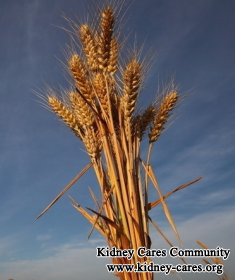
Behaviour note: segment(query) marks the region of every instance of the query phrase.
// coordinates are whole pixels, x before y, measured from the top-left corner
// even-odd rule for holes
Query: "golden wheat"
[[[48,102],[50,107],[73,131],[83,142],[91,161],[78,175],[52,202],[38,217],[45,213],[73,184],[81,176],[92,166],[99,184],[101,193],[101,204],[91,189],[90,192],[97,208],[96,210],[88,208],[88,211],[83,208],[70,196],[74,208],[82,214],[92,225],[89,237],[95,227],[106,240],[108,245],[120,249],[135,249],[134,257],[130,260],[123,258],[112,258],[113,264],[131,264],[136,265],[137,261],[150,263],[149,257],[141,258],[135,253],[139,247],[151,248],[151,239],[149,233],[149,220],[170,246],[173,245],[149,215],[149,211],[160,204],[171,227],[180,242],[181,242],[178,232],[165,200],[169,196],[175,192],[180,190],[201,179],[201,177],[187,184],[181,186],[166,195],[163,195],[150,162],[150,155],[153,144],[159,138],[172,111],[177,106],[179,95],[174,89],[163,98],[158,107],[150,105],[140,114],[136,114],[139,95],[144,73],[143,68],[144,64],[137,56],[135,51],[123,68],[118,69],[118,59],[119,47],[117,38],[114,31],[114,26],[116,21],[114,9],[110,5],[106,5],[100,12],[100,23],[91,27],[86,24],[82,24],[79,29],[79,37],[82,54],[80,55],[74,52],[68,62],[70,72],[74,80],[74,87],[72,91],[68,91],[64,104],[53,95],[48,95]],[[139,273],[129,273],[125,271],[116,275],[123,280],[153,280],[153,272]],[[146,133],[149,137],[149,146],[146,162],[142,160],[140,152],[140,145]],[[149,202],[149,181],[155,188],[159,199]],[[119,70],[121,78],[114,74]],[[219,263],[218,259],[213,260]]]
[[[118,60],[118,47],[117,40],[114,38],[112,38],[110,48],[110,52],[108,68],[107,69],[110,74],[113,75],[116,73],[118,66],[117,64]]]
[[[92,33],[88,25],[82,25],[80,28],[80,37],[83,47],[83,52],[85,53],[87,61],[87,64],[90,69],[90,70],[95,71],[99,69],[99,67],[97,59],[97,46],[92,34]]]
[[[109,111],[108,97],[107,93],[108,95],[106,84],[105,76],[103,73],[97,72],[99,73],[96,73],[93,80],[94,90],[100,103],[102,108],[105,112],[107,115]]]
[[[137,103],[138,90],[140,85],[141,73],[141,65],[136,59],[132,59],[127,65],[124,71],[123,76],[123,82],[124,86],[123,93],[123,104],[125,117],[130,118],[132,114],[135,109],[136,101]]]
[[[152,105],[151,105],[147,107],[144,112],[140,117],[139,123],[140,139],[142,139],[144,135],[145,134],[148,127],[153,121],[156,114],[156,108]]]
[[[98,51],[100,56],[98,59],[100,63],[100,69],[106,70],[108,66],[110,61],[111,51],[111,45],[113,33],[114,23],[115,21],[113,9],[109,6],[107,6],[101,14],[101,18],[100,25],[101,32],[99,40],[99,47]]]
[[[72,110],[73,108],[74,115],[81,126],[82,126],[84,130],[86,127],[93,126],[94,122],[94,117],[88,105],[78,93],[71,92],[69,93],[69,97],[71,104]]]
[[[87,150],[89,155],[90,155],[92,159],[97,157],[98,156],[99,156],[101,149],[101,143],[100,139],[99,134],[98,132],[95,132],[93,127],[87,127],[85,131],[85,134],[83,138],[83,141]]]
[[[167,121],[167,120],[170,115],[170,113],[174,108],[176,104],[178,99],[178,95],[177,92],[173,91],[174,92],[169,93],[162,101],[159,108],[152,126],[150,132],[149,137],[149,141],[151,142],[155,142],[161,134],[162,130],[164,129],[164,125]]]
[[[81,140],[82,136],[82,131],[80,127],[80,125],[78,125],[76,118],[73,112],[65,107],[61,101],[55,97],[48,96],[48,102],[51,108],[67,125],[72,129],[76,136],[78,136]]]
[[[70,69],[72,73],[75,80],[75,83],[80,91],[84,96],[87,100],[87,101],[92,102],[94,95],[89,79],[89,75],[87,69],[87,68],[82,59],[78,54],[73,54],[70,60],[69,61]]]

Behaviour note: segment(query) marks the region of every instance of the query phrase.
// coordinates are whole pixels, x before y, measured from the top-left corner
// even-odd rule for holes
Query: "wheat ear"
[[[135,109],[136,104],[138,95],[138,90],[140,85],[141,73],[141,65],[136,59],[132,59],[127,65],[125,71],[124,69],[123,78],[123,82],[124,86],[123,93],[123,102],[124,112],[125,118],[130,118],[132,114]]]
[[[80,39],[82,43],[83,47],[83,52],[85,53],[87,61],[87,64],[92,71],[96,71],[100,68],[99,67],[97,59],[97,45],[90,29],[88,25],[84,24],[83,26],[82,24],[79,31],[80,35]]]
[[[111,41],[110,50],[109,62],[108,67],[107,69],[110,74],[113,75],[116,73],[118,65],[117,66],[118,58],[118,46],[117,41],[114,37]]]
[[[178,100],[178,96],[177,92],[173,91],[167,95],[162,101],[159,108],[152,126],[150,130],[149,138],[149,142],[152,143],[156,141],[159,137],[161,135],[163,128],[164,130],[164,125],[167,121],[167,120],[170,115],[170,111],[172,111],[176,105]]]
[[[48,96],[48,102],[52,110],[69,126],[75,134],[77,136],[81,139],[82,137],[82,132],[80,127],[77,122],[76,118],[72,110],[67,109],[61,101],[55,97]]]
[[[90,83],[89,74],[87,69],[81,57],[77,54],[73,54],[70,60],[69,61],[70,70],[72,73],[75,80],[77,86],[80,91],[89,103],[92,103],[92,101],[94,98],[94,93],[92,92],[92,88]]]
[[[80,125],[84,128],[88,127],[89,126],[93,126],[94,122],[94,117],[88,105],[80,95],[80,94],[72,92],[69,93],[69,97],[71,104],[71,106],[74,112],[74,114]]]
[[[139,130],[140,135],[139,136],[141,141],[149,125],[153,122],[154,118],[156,115],[156,108],[152,105],[151,105],[147,107],[144,112],[140,117],[139,124]]]
[[[100,30],[101,30],[99,41],[99,50],[98,50],[100,57],[99,56],[99,60],[100,66],[99,64],[100,69],[106,70],[109,64],[110,57],[111,45],[113,33],[114,24],[115,22],[114,13],[111,7],[107,6],[101,14]]]

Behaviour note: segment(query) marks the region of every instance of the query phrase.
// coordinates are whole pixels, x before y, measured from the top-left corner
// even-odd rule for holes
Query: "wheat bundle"
[[[165,124],[179,101],[179,96],[176,87],[172,87],[157,103],[151,103],[140,115],[138,107],[138,102],[142,82],[144,78],[144,64],[135,53],[130,56],[130,60],[122,67],[120,66],[118,37],[114,30],[116,21],[114,8],[109,4],[99,11],[99,24],[91,26],[84,24],[77,28],[77,32],[81,47],[81,54],[79,55],[74,51],[68,61],[68,68],[73,79],[73,90],[68,93],[64,103],[54,96],[48,95],[48,105],[81,140],[85,146],[91,162],[56,198],[39,216],[45,213],[71,186],[88,168],[93,167],[99,184],[102,197],[101,206],[91,189],[92,198],[97,206],[97,210],[86,210],[71,197],[73,205],[92,225],[92,231],[95,227],[104,237],[110,247],[114,246],[119,249],[132,249],[136,252],[139,247],[151,248],[151,239],[149,235],[149,221],[153,223],[160,234],[171,245],[171,243],[153,220],[149,217],[149,211],[157,205],[161,204],[167,219],[180,242],[179,235],[165,200],[171,194],[201,179],[201,177],[176,189],[168,194],[163,196],[150,162],[150,153],[153,145],[163,132]],[[137,273],[125,271],[117,274],[121,279],[152,280],[153,272]],[[112,258],[114,263],[133,264],[146,262],[148,264],[152,260],[148,257],[140,258],[135,252],[130,261],[126,258]],[[149,140],[149,150],[146,161],[141,158],[140,151],[141,143],[147,136]],[[148,192],[149,181],[155,187],[159,197],[158,201],[149,201]]]

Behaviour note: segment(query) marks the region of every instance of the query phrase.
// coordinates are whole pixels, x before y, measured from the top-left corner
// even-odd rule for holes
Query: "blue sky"
[[[105,260],[95,259],[95,247],[104,244],[100,235],[95,233],[88,242],[87,237],[90,227],[87,221],[74,210],[66,196],[62,198],[41,218],[34,223],[34,219],[43,209],[89,161],[78,140],[52,113],[46,110],[38,103],[39,99],[32,91],[44,88],[45,84],[67,86],[60,60],[65,61],[63,50],[70,41],[68,34],[57,26],[67,26],[65,21],[61,16],[62,12],[72,18],[76,15],[82,18],[86,18],[86,8],[85,1],[66,0],[10,0],[0,2],[0,32],[1,36],[0,67],[0,212],[0,280],[11,278],[16,280],[109,279],[114,278],[106,273]],[[220,247],[229,248],[233,251],[226,263],[227,269],[231,275],[235,274],[234,265],[235,203],[235,144],[235,54],[235,36],[234,1],[206,0],[136,0],[131,6],[127,13],[128,20],[123,31],[132,38],[137,34],[137,41],[141,43],[145,40],[145,50],[151,48],[159,52],[146,80],[146,88],[143,92],[143,100],[150,101],[156,95],[159,82],[169,80],[173,74],[181,87],[181,93],[187,92],[191,94],[177,111],[177,120],[160,138],[154,148],[152,162],[162,190],[165,193],[204,174],[203,180],[172,196],[167,201],[186,247],[192,248],[196,247],[195,241],[200,240],[212,248]],[[98,195],[98,187],[91,169],[73,186],[69,193],[84,206],[93,207],[87,187],[91,187]],[[168,235],[175,242],[173,235],[166,222],[159,207],[151,214]],[[168,248],[163,240],[153,230],[152,234],[153,248]],[[203,275],[181,275],[188,279],[202,279]],[[208,275],[207,279],[216,279],[215,275]],[[165,279],[161,274],[158,279]],[[172,275],[169,279],[175,279]]]

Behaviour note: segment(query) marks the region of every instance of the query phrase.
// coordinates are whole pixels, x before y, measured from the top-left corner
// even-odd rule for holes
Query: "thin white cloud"
[[[4,259],[5,258],[12,258],[14,255],[15,251],[15,247],[17,243],[17,238],[16,240],[17,235],[15,234],[14,234],[0,238],[0,258]]]
[[[105,276],[108,276],[105,267],[105,260],[100,260],[96,259],[96,249],[91,249],[90,247],[84,248],[79,248],[78,244],[65,244],[57,248],[57,252],[53,255],[44,259],[36,260],[25,260],[14,262],[8,262],[0,264],[0,270],[4,272],[1,275],[1,279],[7,279],[10,277],[14,279],[21,280],[32,280],[30,279],[39,280],[50,280],[69,279],[73,280],[82,279],[91,279],[95,277],[97,279],[101,279],[108,278]]]
[[[219,190],[206,195],[207,196],[202,196],[199,202],[200,203],[210,205],[219,204],[217,203],[225,202],[225,204],[227,200],[233,198],[235,195],[235,189],[221,189],[223,190]]]
[[[45,235],[38,235],[36,239],[38,240],[36,241],[43,241],[48,240],[52,238],[52,236],[48,234],[43,234]]]
[[[39,1],[37,0],[32,0],[29,5],[26,6],[26,11],[25,15],[27,23],[27,42],[29,62],[33,63],[35,59],[33,54],[32,47],[32,41],[36,34],[35,35],[34,28],[35,23],[34,21],[37,14],[38,9],[39,5]]]

